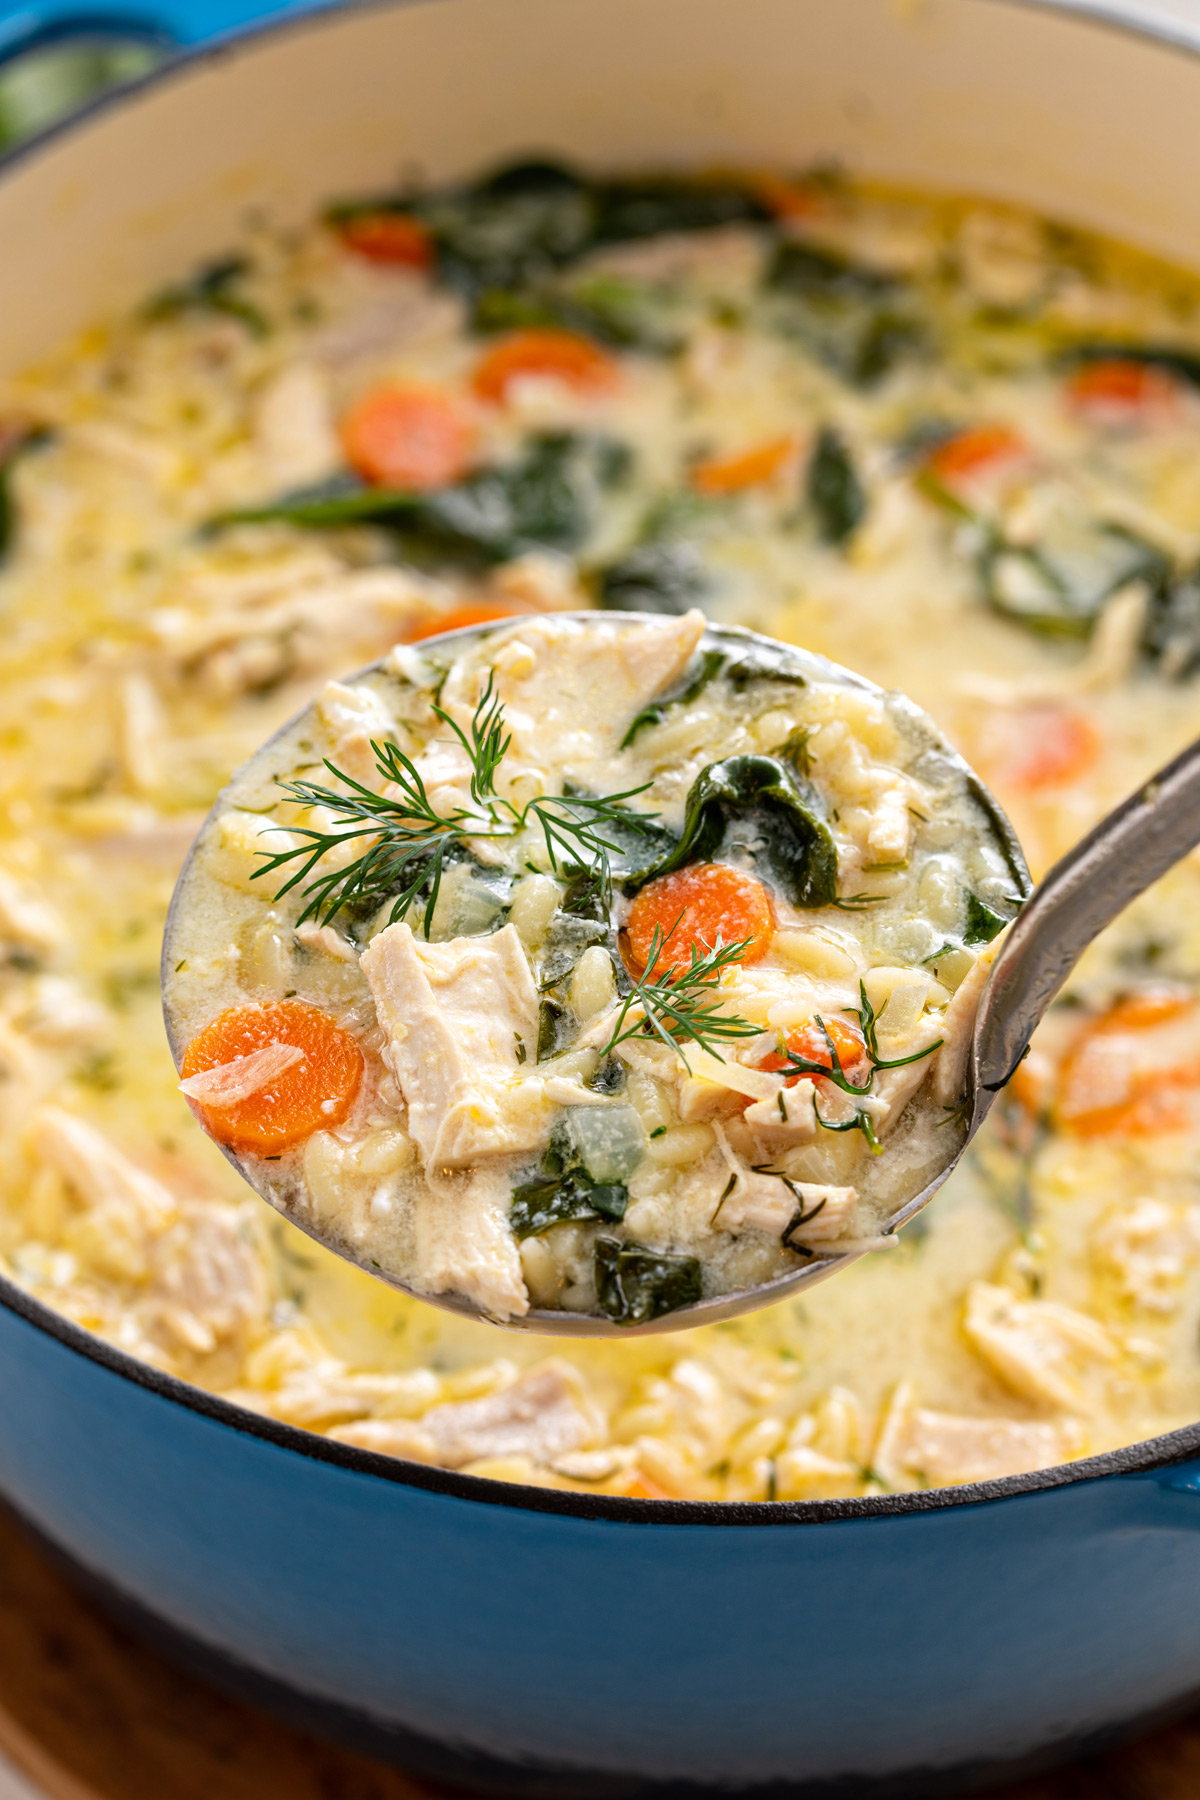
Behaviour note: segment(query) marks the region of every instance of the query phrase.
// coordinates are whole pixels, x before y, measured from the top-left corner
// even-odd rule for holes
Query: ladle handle
[[[1091,941],[1135,899],[1200,843],[1200,743],[1199,739],[1107,817],[1049,872],[1011,929],[997,957],[980,1007],[975,1034],[975,1087],[995,1092],[1012,1076],[1038,1023]]]

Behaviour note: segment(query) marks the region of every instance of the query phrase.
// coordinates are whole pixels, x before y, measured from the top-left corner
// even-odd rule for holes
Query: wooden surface
[[[229,1700],[162,1660],[75,1591],[16,1523],[0,1509],[0,1750],[48,1800],[448,1800],[446,1795],[366,1759],[334,1749]],[[995,1791],[995,1800],[1200,1800],[1200,1724],[1200,1720],[1039,1779]]]

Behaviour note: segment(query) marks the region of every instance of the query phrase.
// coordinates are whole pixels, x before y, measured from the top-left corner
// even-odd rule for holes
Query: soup
[[[270,230],[8,384],[3,400],[0,716],[8,787],[0,875],[4,951],[2,1223],[5,1266],[32,1293],[124,1349],[263,1413],[358,1445],[502,1479],[637,1495],[736,1499],[819,1498],[953,1483],[1041,1467],[1175,1428],[1200,1413],[1200,1213],[1193,1171],[1200,1076],[1195,870],[1187,863],[1127,913],[1075,976],[962,1169],[896,1248],[762,1314],[673,1338],[555,1347],[409,1301],[323,1252],[255,1200],[189,1114],[162,1035],[157,958],[164,908],[186,848],[228,772],[327,682],[448,625],[600,606],[746,625],[833,658],[924,705],[1008,806],[1035,873],[1193,734],[1200,649],[1199,292],[1192,278],[1025,213],[809,178],[593,180],[529,164],[455,191],[349,203],[300,233]],[[949,994],[979,950],[937,922],[962,885],[932,858],[914,910],[879,919],[875,967],[922,969]],[[322,955],[281,916],[214,948],[214,981],[286,996],[297,959]],[[864,874],[865,916],[905,890],[909,869]],[[695,729],[686,708],[653,726],[661,744]],[[388,1175],[376,1145],[353,1173],[366,1187]],[[979,938],[1003,918],[980,897]]]

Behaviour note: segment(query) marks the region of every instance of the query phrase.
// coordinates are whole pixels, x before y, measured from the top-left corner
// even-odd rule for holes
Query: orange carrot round
[[[1170,991],[1148,992],[1123,999],[1081,1029],[1061,1063],[1054,1115],[1059,1124],[1084,1137],[1135,1137],[1182,1131],[1194,1127],[1200,1108],[1200,1034],[1193,1000]]]
[[[996,714],[985,726],[980,736],[980,751],[991,778],[999,788],[1026,793],[1035,793],[1063,787],[1084,777],[1096,764],[1104,747],[1100,730],[1088,715],[1078,709],[1047,701]]]
[[[1093,360],[1083,364],[1072,373],[1066,384],[1066,395],[1072,406],[1084,412],[1098,416],[1107,415],[1118,421],[1171,405],[1178,397],[1178,385],[1166,371],[1131,358],[1113,357]]]
[[[757,172],[750,177],[749,184],[753,192],[777,219],[808,219],[820,209],[822,201],[820,189],[815,183],[798,178],[789,178],[770,172]]]
[[[694,951],[702,955],[716,948],[718,941],[727,945],[750,940],[738,961],[752,964],[767,953],[775,927],[770,898],[763,884],[748,874],[727,865],[708,863],[694,865],[652,880],[633,900],[626,926],[631,954],[639,968],[647,968],[656,928],[662,935],[651,974],[660,979],[677,966],[686,967]]]
[[[444,614],[427,620],[410,632],[405,642],[418,642],[447,632],[527,614],[533,609],[523,602],[513,599],[505,601],[470,603],[452,609]]]
[[[469,467],[473,442],[471,423],[454,399],[438,389],[412,385],[391,384],[368,391],[347,413],[341,423],[342,444],[348,461],[365,480],[378,485],[406,489],[425,490],[440,487],[460,477]]]
[[[866,1044],[861,1028],[850,1021],[831,1014],[821,1014],[824,1032],[814,1019],[788,1035],[785,1048],[790,1054],[819,1065],[832,1072],[833,1064],[830,1041],[836,1050],[843,1072],[853,1076],[866,1055]],[[786,1066],[786,1057],[772,1054],[759,1065],[767,1070],[777,1070]],[[797,1074],[795,1081],[804,1078]]]
[[[1027,448],[1020,436],[1009,427],[1001,425],[983,425],[959,432],[935,447],[926,458],[925,467],[941,484],[952,487],[963,482],[969,482],[992,471],[1006,461],[1014,461],[1026,454]]]
[[[586,337],[571,331],[548,328],[515,331],[502,337],[481,359],[473,375],[474,392],[483,400],[498,405],[505,404],[511,384],[526,377],[548,376],[581,393],[600,393],[615,385],[620,371],[615,359]]]
[[[421,269],[430,267],[434,258],[434,246],[429,230],[413,216],[382,210],[358,213],[337,223],[336,230],[343,243],[356,254],[374,263]]]
[[[266,1004],[238,1006],[221,1014],[188,1043],[181,1068],[184,1079],[227,1066],[275,1046],[296,1049],[302,1055],[264,1085],[225,1106],[189,1100],[205,1129],[221,1143],[262,1154],[274,1154],[305,1140],[317,1130],[334,1128],[345,1120],[357,1094],[364,1071],[364,1056],[355,1038],[319,1008],[293,999]]]
[[[785,468],[796,452],[796,441],[790,436],[782,436],[766,442],[748,451],[733,456],[708,458],[694,465],[690,472],[690,484],[700,493],[712,496],[728,494],[768,482]]]

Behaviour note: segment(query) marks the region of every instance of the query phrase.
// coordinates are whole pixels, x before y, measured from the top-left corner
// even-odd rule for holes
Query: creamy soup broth
[[[594,188],[541,171],[484,190],[345,209],[297,234],[254,228],[237,256],[84,335],[0,394],[3,824],[0,846],[0,1234],[7,1272],[31,1293],[114,1344],[254,1410],[358,1445],[495,1478],[638,1496],[803,1500],[934,1486],[1044,1467],[1183,1426],[1200,1412],[1200,1032],[1197,870],[1189,861],[1129,912],[1085,961],[966,1162],[896,1248],[762,1314],[679,1336],[576,1346],[468,1323],[400,1295],[327,1254],[256,1200],[188,1112],[162,1031],[158,959],[165,908],[186,849],[228,773],[325,684],[448,622],[607,605],[748,625],[841,662],[924,706],[1001,797],[1036,874],[1194,733],[1200,646],[1200,290],[1193,278],[1022,212],[812,179]],[[951,992],[981,947],[946,946],[933,886],[878,960],[930,971]],[[237,983],[272,987],[294,945],[261,932],[225,946]],[[877,868],[863,892],[900,893],[908,871]],[[424,501],[385,518],[378,495],[396,488]],[[481,524],[477,477],[507,470]],[[378,394],[402,395],[392,427]]]

